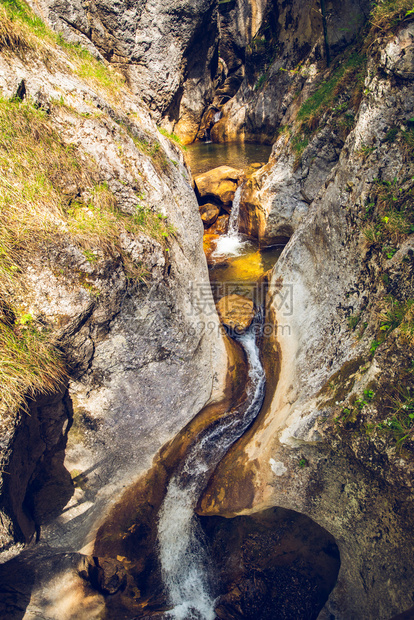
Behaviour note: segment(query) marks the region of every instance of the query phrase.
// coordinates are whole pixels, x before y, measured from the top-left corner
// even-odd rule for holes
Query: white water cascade
[[[242,253],[244,247],[246,242],[243,240],[239,233],[239,220],[241,196],[243,184],[237,187],[234,197],[228,225],[227,234],[219,238],[213,254],[215,256],[237,256]]]
[[[218,420],[200,434],[190,448],[185,459],[169,484],[165,498],[159,513],[158,533],[159,553],[162,575],[172,609],[167,612],[168,617],[178,620],[214,620],[214,580],[204,536],[194,511],[200,496],[206,485],[212,472],[234,442],[242,435],[258,414],[263,402],[265,387],[265,375],[260,361],[256,335],[260,328],[262,318],[260,312],[247,333],[237,338],[245,350],[249,367],[249,379],[245,401],[238,407],[231,410],[226,417]]]

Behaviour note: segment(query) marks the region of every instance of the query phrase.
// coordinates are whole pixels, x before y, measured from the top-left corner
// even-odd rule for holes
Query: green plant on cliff
[[[159,142],[150,138],[139,138],[134,135],[129,129],[128,133],[134,142],[137,148],[143,153],[151,158],[153,162],[156,169],[160,172],[166,172],[169,167],[169,161],[166,156],[164,151],[161,147]]]
[[[385,298],[384,307],[380,315],[381,325],[380,330],[387,334],[396,329],[399,328],[402,340],[410,346],[414,346],[414,299],[409,299],[404,301],[400,301],[394,298],[391,294]]]
[[[352,105],[354,99],[358,99],[365,71],[366,61],[365,56],[355,51],[349,58],[345,59],[335,68],[330,73],[328,78],[322,82],[316,90],[302,105],[297,115],[297,119],[308,126],[313,132],[317,125],[317,118],[321,116],[324,112],[331,108],[339,98],[347,89],[351,88],[351,99],[350,104],[342,104],[333,109],[337,113],[342,114],[348,109],[348,105]]]
[[[335,66],[327,73],[327,78],[320,83],[318,87],[302,104],[298,112],[296,126],[292,140],[292,147],[296,154],[294,169],[297,169],[301,161],[302,155],[310,140],[320,126],[325,113],[329,112],[331,121],[337,128],[344,138],[351,130],[355,121],[355,112],[358,108],[362,95],[364,78],[366,70],[366,57],[357,51],[339,59]]]
[[[401,449],[408,440],[412,440],[414,436],[414,394],[412,386],[397,386],[388,397],[386,406],[387,410],[387,418],[374,426],[375,430],[392,436],[397,449]],[[368,430],[372,431],[372,427]]]
[[[180,146],[182,150],[186,151],[187,147],[183,144],[179,136],[172,132],[170,133],[165,129],[161,127],[158,127],[158,131],[163,135],[173,142],[179,145]]]
[[[31,323],[22,325],[12,314],[3,302],[3,311],[0,315],[0,384],[1,388],[0,405],[0,416],[4,416],[7,411],[14,411],[24,406],[26,396],[33,397],[38,393],[46,393],[54,391],[64,379],[65,375],[64,364],[61,356],[50,340],[48,334],[40,331],[37,326]]]
[[[412,178],[401,179],[396,178],[392,181],[386,181],[374,180],[373,189],[368,200],[370,206],[366,209],[363,219],[370,222],[362,230],[369,245],[377,245],[387,258],[392,258],[399,244],[409,235],[414,233],[414,186]]]

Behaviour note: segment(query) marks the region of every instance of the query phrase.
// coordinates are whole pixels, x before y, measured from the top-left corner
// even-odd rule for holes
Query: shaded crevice
[[[233,620],[241,618],[248,620],[315,620],[326,602],[336,582],[340,566],[339,550],[333,537],[325,530],[305,515],[289,510],[275,507],[249,516],[240,516],[229,519],[222,517],[198,517],[210,546],[212,556],[220,585],[220,594],[215,611],[219,620]]]

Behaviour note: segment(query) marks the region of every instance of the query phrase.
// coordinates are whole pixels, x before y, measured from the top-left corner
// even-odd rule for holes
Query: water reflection
[[[186,159],[191,168],[192,174],[195,175],[200,174],[219,166],[226,165],[238,169],[245,169],[254,163],[264,164],[268,162],[272,147],[269,145],[242,143],[213,143],[200,142],[187,146]]]

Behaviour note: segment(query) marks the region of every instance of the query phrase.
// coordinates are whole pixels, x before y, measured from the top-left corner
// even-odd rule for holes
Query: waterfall
[[[241,196],[242,190],[242,185],[237,187],[234,197],[233,203],[229,220],[228,225],[228,229],[227,236],[238,236],[239,219],[240,207]]]
[[[239,235],[239,224],[240,204],[243,184],[237,187],[234,197],[228,225],[228,229],[227,234],[219,238],[213,255],[218,256],[237,256],[242,252],[245,242]]]
[[[214,581],[204,537],[194,510],[201,494],[206,486],[212,472],[234,442],[242,435],[258,414],[263,402],[265,387],[265,376],[260,360],[256,337],[257,331],[263,320],[259,312],[247,333],[237,338],[246,353],[249,370],[249,380],[246,392],[246,400],[237,408],[231,410],[226,417],[215,422],[201,433],[189,449],[188,454],[169,484],[165,498],[159,513],[158,532],[159,554],[162,575],[172,609],[167,612],[168,616],[177,620],[214,620]]]
[[[213,121],[215,125],[221,118],[222,114],[222,112],[221,111],[217,111],[214,115]]]

